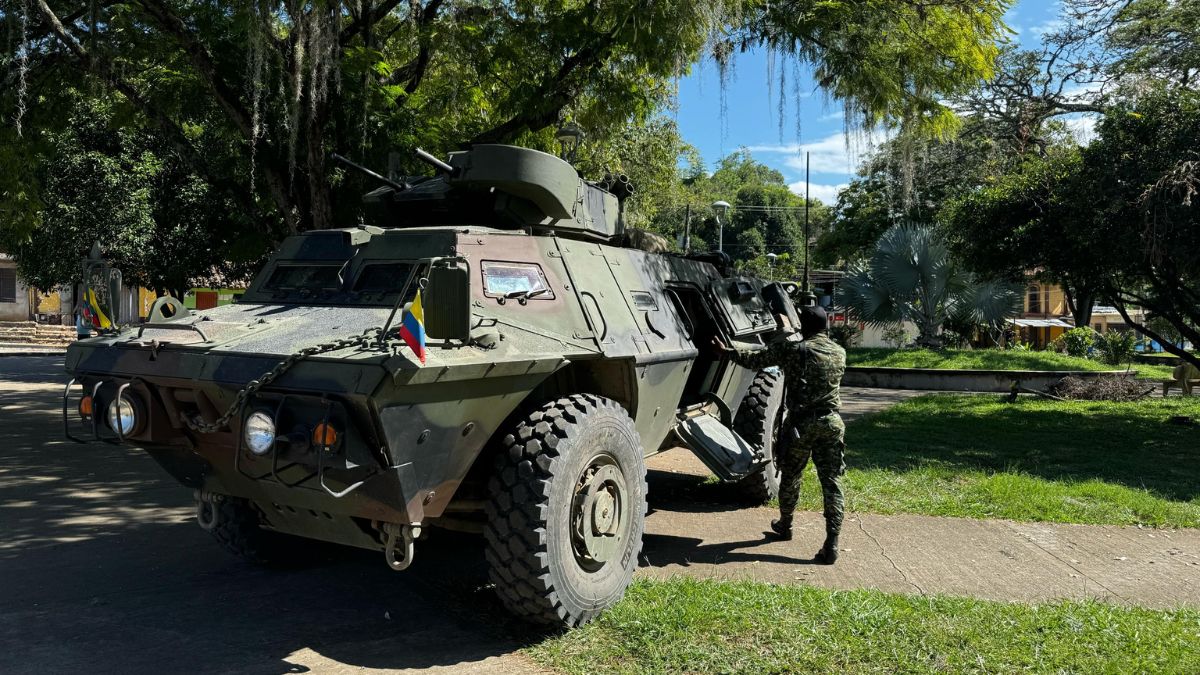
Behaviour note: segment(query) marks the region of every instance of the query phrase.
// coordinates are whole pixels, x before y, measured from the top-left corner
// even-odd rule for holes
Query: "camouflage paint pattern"
[[[184,485],[255,501],[276,530],[376,549],[380,541],[363,531],[362,522],[420,523],[477,508],[480,456],[513,413],[535,403],[574,393],[593,393],[619,402],[633,418],[648,455],[665,446],[679,414],[692,414],[712,396],[735,411],[755,374],[710,347],[712,334],[752,347],[779,331],[759,292],[762,281],[731,278],[706,258],[644,252],[623,246],[616,199],[556,158],[524,149],[489,146],[450,156],[457,174],[415,181],[403,192],[382,188],[367,196],[389,228],[369,226],[309,232],[286,239],[236,304],[151,321],[142,326],[75,343],[69,350],[65,367],[82,385],[73,395],[96,392],[96,409],[103,411],[122,385],[144,410],[144,423],[124,441],[144,448]],[[244,387],[298,350],[382,327],[399,299],[401,281],[377,289],[361,283],[382,266],[426,262],[451,258],[465,279],[461,306],[439,307],[433,297],[459,297],[426,287],[427,361],[423,367],[399,340],[331,351],[301,360],[254,396],[240,414],[218,433],[194,433],[180,419],[186,415],[214,422]],[[488,288],[484,267],[499,264],[533,267],[549,291],[530,298],[507,297]],[[244,420],[254,410],[277,416],[277,433],[287,438],[274,456],[256,457],[242,446]],[[305,434],[326,418],[344,432],[337,446],[319,458],[317,448],[306,447]],[[440,312],[469,316],[469,335],[439,335],[429,321]],[[686,316],[679,294],[702,299],[704,316]],[[75,419],[74,433],[90,433],[93,426]],[[280,281],[294,273],[308,281],[290,286]],[[315,474],[318,458],[326,468],[324,487]],[[339,491],[361,484],[343,497],[334,498],[325,490]],[[102,421],[94,427],[99,436],[113,437]]]

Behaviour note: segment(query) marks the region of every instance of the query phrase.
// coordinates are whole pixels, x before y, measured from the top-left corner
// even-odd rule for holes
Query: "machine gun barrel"
[[[398,191],[408,190],[409,186],[392,180],[374,171],[356,163],[336,153],[331,153],[331,158],[338,162],[363,174],[381,183]]]
[[[439,170],[450,175],[453,175],[457,172],[453,166],[439,159],[421,148],[417,148],[415,152],[418,158]]]

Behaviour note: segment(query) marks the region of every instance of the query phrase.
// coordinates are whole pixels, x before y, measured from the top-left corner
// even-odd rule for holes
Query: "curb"
[[[63,356],[66,352],[66,348],[47,348],[43,349],[31,348],[27,345],[13,344],[0,344],[0,358],[7,357],[55,356]]]

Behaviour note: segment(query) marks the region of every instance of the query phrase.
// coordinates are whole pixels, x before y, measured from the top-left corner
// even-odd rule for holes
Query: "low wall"
[[[936,369],[881,367],[848,367],[842,381],[842,386],[894,389],[1009,393],[1014,381],[1024,388],[1042,390],[1068,375],[1085,379],[1108,375],[1122,375],[1126,371],[1047,371]]]

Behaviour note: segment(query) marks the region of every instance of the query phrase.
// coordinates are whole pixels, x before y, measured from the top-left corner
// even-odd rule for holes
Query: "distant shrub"
[[[951,329],[944,329],[941,335],[943,341],[943,345],[947,348],[956,349],[970,348],[970,339],[967,334]]]
[[[1095,331],[1090,328],[1084,327],[1077,327],[1069,330],[1060,338],[1062,342],[1065,353],[1073,357],[1086,358],[1095,342],[1096,335]]]
[[[910,341],[910,335],[905,329],[902,324],[894,324],[886,328],[882,333],[882,339],[888,346],[896,348],[904,347]]]
[[[830,328],[830,336],[834,341],[845,349],[848,349],[858,344],[861,338],[861,332],[858,327],[851,324],[835,325]]]
[[[1112,365],[1121,365],[1131,361],[1136,351],[1137,338],[1132,331],[1119,331],[1112,330],[1096,335],[1094,347],[1103,362]]]

